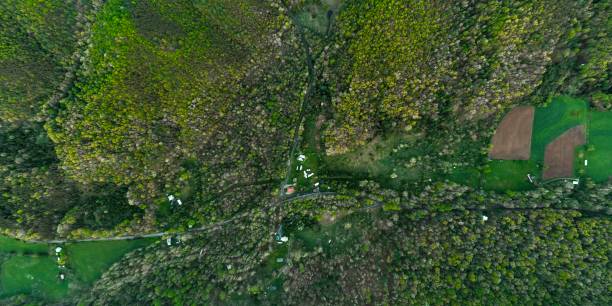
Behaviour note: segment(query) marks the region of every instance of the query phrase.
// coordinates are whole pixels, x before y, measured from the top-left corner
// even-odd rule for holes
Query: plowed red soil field
[[[568,130],[547,145],[545,152],[543,178],[547,179],[565,177],[572,177],[574,174],[573,166],[574,168],[575,152],[577,147],[586,144],[585,125],[579,125]]]
[[[489,157],[493,159],[512,160],[528,160],[530,157],[532,133],[534,114],[534,107],[530,106],[521,106],[513,109],[505,116],[499,125],[492,140],[492,148]]]

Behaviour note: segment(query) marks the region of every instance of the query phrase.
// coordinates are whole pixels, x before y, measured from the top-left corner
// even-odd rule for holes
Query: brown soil
[[[572,177],[574,173],[573,170],[573,166],[575,158],[575,151],[577,146],[585,145],[586,141],[585,129],[584,125],[579,125],[565,132],[547,145],[544,158],[544,167],[543,178],[547,179],[565,177]]]
[[[492,148],[489,157],[493,159],[514,160],[528,160],[530,157],[532,133],[534,113],[534,107],[530,106],[521,106],[513,109],[505,116],[499,125],[492,140]]]

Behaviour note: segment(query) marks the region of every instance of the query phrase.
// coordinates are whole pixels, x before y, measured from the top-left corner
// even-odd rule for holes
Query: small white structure
[[[62,248],[58,246],[58,247],[55,248],[55,252],[58,253],[60,253],[62,250]]]
[[[168,195],[168,200],[170,201],[172,201],[176,198],[172,195]]]
[[[488,220],[488,216],[484,215],[483,214],[482,219],[483,221],[487,221]]]
[[[172,242],[171,241],[171,237],[170,237],[166,239],[166,242],[168,246],[170,246]]]
[[[64,273],[60,274],[60,279],[63,280],[65,279],[65,275],[63,274]]]
[[[531,182],[529,183],[534,183],[532,178],[530,174],[527,174],[528,180]]]
[[[578,185],[579,183],[579,179],[576,179],[572,181],[573,185]]]
[[[306,156],[302,154],[300,154],[297,159],[297,160],[302,162],[303,161],[306,159]]]
[[[288,241],[288,237],[286,236],[282,236],[280,240],[283,242],[287,242]]]
[[[302,169],[302,165],[299,165],[299,169],[297,170],[301,171]]]
[[[231,270],[232,269],[232,265],[231,264],[227,264],[226,266],[228,270]]]
[[[588,166],[588,160],[585,160],[584,162],[584,166]]]
[[[316,187],[318,187],[319,186],[319,182],[317,182],[313,185]]]
[[[309,178],[315,174],[313,173],[309,173],[311,174],[308,174],[306,178]]]
[[[284,258],[280,257],[281,258],[277,258],[276,261],[277,263],[281,263],[284,262]]]
[[[177,201],[178,205],[182,205],[182,202],[179,198]]]

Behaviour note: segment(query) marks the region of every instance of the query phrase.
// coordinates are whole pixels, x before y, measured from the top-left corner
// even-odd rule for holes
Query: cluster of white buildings
[[[299,164],[296,168],[297,171],[301,171],[303,172],[303,176],[306,180],[307,179],[313,176],[315,174],[311,172],[311,169],[303,169],[303,165]],[[302,154],[300,154],[297,159],[300,163],[305,161],[306,160],[306,156]]]
[[[171,194],[167,196],[168,199],[171,204],[177,203],[178,205],[182,205],[182,201],[174,196],[174,195]]]

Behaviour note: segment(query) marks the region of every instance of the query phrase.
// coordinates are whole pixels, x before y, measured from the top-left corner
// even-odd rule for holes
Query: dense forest
[[[59,301],[32,293],[4,296],[0,251],[0,304],[30,305],[303,305],[517,305],[610,305],[610,216],[612,212],[612,169],[606,182],[576,170],[576,180],[535,183],[524,189],[488,189],[479,181],[492,170],[488,154],[492,135],[503,116],[516,105],[544,107],[561,95],[586,101],[589,113],[612,112],[610,65],[612,49],[609,0],[460,1],[406,0],[176,0],[5,0],[0,2],[0,234],[31,241],[98,239],[157,234],[162,240],[125,255],[92,286],[84,286]],[[581,150],[588,152],[604,149],[587,144]]]

